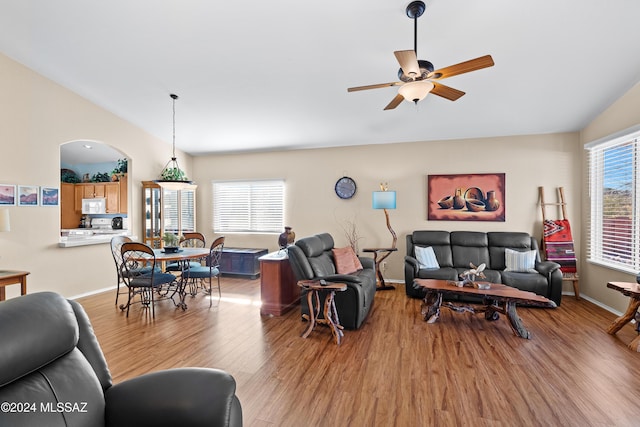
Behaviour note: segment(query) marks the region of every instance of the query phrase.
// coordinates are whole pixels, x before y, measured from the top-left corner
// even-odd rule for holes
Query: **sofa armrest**
[[[230,426],[242,426],[241,404],[235,394],[236,385],[233,377],[224,371],[206,368],[179,368],[151,373],[122,382],[107,389],[105,396],[106,405],[105,410],[106,425],[122,427],[132,426],[174,426],[178,425],[201,426],[209,425]]]
[[[410,266],[413,268],[414,274],[416,276],[419,270],[419,264],[417,260],[413,257],[409,256],[405,256],[405,264],[406,266]]]
[[[538,272],[546,277],[550,277],[550,274],[554,272],[556,270],[560,268],[560,264],[557,263],[552,261],[541,261],[543,262],[536,263],[535,268]]]

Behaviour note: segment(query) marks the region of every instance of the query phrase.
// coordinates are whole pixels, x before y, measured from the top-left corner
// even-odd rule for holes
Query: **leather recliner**
[[[334,247],[334,241],[331,235],[326,233],[299,239],[295,244],[288,247],[289,261],[297,280],[318,280],[323,279],[329,282],[345,283],[347,287],[346,291],[336,293],[334,298],[340,324],[347,329],[358,329],[366,319],[373,305],[376,288],[375,266],[372,258],[358,257],[364,269],[352,274],[337,274],[332,251]],[[305,289],[301,293],[301,310],[303,315],[309,315],[309,310]],[[324,301],[322,299],[320,315],[322,317]]]
[[[87,315],[81,305],[52,292],[40,292],[0,302],[0,426],[89,426],[93,427],[108,426],[242,426],[241,404],[235,394],[235,381],[232,376],[222,370],[203,368],[180,368],[149,373],[114,385],[105,359]]]

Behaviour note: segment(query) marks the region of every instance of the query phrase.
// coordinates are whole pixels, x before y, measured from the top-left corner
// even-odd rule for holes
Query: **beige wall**
[[[171,155],[171,146],[153,137],[110,113],[0,54],[0,115],[3,119],[0,128],[0,142],[2,149],[2,166],[0,170],[0,184],[60,186],[60,144],[74,140],[93,140],[111,145],[131,158],[130,169],[131,201],[134,231],[140,235],[140,216],[141,204],[140,181],[155,178]],[[115,285],[115,272],[109,246],[105,244],[72,248],[58,248],[60,221],[58,207],[10,207],[11,232],[0,234],[0,269],[17,269],[31,271],[28,281],[29,292],[55,290],[66,296],[73,296]],[[191,172],[191,159],[179,153],[181,167]],[[17,286],[7,287],[8,298],[19,293]]]
[[[639,123],[640,89],[637,85],[579,134],[575,133],[376,145],[369,146],[243,154],[215,155],[192,158],[178,152],[181,164],[198,183],[198,225],[207,235],[211,237],[211,180],[281,178],[287,181],[286,221],[300,237],[323,231],[331,232],[339,245],[346,245],[343,228],[349,220],[357,223],[362,247],[389,245],[391,240],[382,212],[371,209],[371,194],[382,180],[398,193],[398,208],[390,213],[392,226],[398,234],[400,251],[389,258],[387,277],[401,281],[405,234],[417,229],[476,230],[519,230],[541,236],[541,218],[537,188],[544,185],[548,201],[553,201],[555,188],[565,187],[570,219],[576,230],[584,231],[582,218],[588,211],[583,182],[584,161],[582,144]],[[0,54],[0,117],[4,118],[0,133],[4,161],[0,174],[0,183],[56,186],[59,181],[59,145],[72,140],[92,140],[110,144],[131,158],[130,171],[132,229],[140,235],[140,181],[155,178],[168,159],[171,146]],[[59,209],[44,207],[10,207],[12,232],[0,234],[0,269],[29,269],[29,291],[55,290],[68,297],[113,286],[115,275],[108,244],[66,249],[58,247]],[[489,173],[506,172],[507,196],[506,223],[426,221],[426,178],[428,174],[467,173]],[[626,307],[626,299],[604,287],[608,280],[632,280],[631,276],[588,265],[580,256],[584,249],[578,232],[574,234],[581,263],[581,284],[583,293],[621,311]],[[228,245],[277,248],[277,235],[228,235]],[[335,181],[344,174],[353,177],[359,186],[356,197],[346,201],[338,199],[333,190]],[[16,286],[6,289],[9,296],[17,295]]]
[[[338,246],[347,246],[343,228],[348,221],[356,222],[361,237],[360,248],[391,245],[391,235],[386,227],[384,213],[371,209],[371,195],[381,181],[388,182],[390,189],[397,191],[397,209],[389,211],[391,224],[398,236],[398,252],[389,257],[386,278],[403,281],[403,259],[406,251],[405,236],[414,230],[425,229],[497,231],[525,231],[541,237],[541,210],[538,204],[538,186],[546,187],[547,201],[555,201],[556,187],[565,187],[571,222],[579,225],[581,150],[577,133],[544,135],[376,145],[263,153],[207,156],[194,158],[194,176],[198,184],[198,223],[201,230],[212,237],[211,194],[211,180],[282,178],[286,180],[286,224],[292,226],[298,238],[325,231],[333,235]],[[470,222],[426,221],[426,183],[428,174],[479,173],[506,173],[506,222]],[[277,249],[277,235],[247,235],[227,234],[227,246],[265,247],[271,250]],[[356,196],[349,200],[341,200],[334,193],[335,181],[344,175],[354,178],[358,186]],[[555,212],[548,210],[548,215],[555,216]]]
[[[585,144],[618,132],[636,125],[640,124],[640,84],[637,84],[611,106],[588,125],[581,133],[581,142]],[[580,263],[581,269],[581,287],[585,294],[618,311],[624,312],[628,304],[628,298],[617,292],[606,287],[607,282],[614,281],[635,282],[635,276],[589,263],[585,259]],[[586,153],[583,149],[583,193],[582,210],[584,218],[588,218],[590,201],[587,183],[587,158]],[[584,236],[588,232],[584,221],[581,231]],[[582,252],[586,254],[583,242]]]

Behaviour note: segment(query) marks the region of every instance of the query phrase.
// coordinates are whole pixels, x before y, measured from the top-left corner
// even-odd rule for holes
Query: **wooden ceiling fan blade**
[[[492,57],[489,54],[481,57],[443,68],[435,71],[427,77],[431,79],[442,79],[465,73],[493,66],[494,64]]]
[[[388,110],[396,108],[404,99],[404,98],[402,95],[398,94],[384,109],[384,110]]]
[[[461,91],[439,83],[433,82],[434,86],[430,93],[434,94],[452,101],[454,101],[465,95],[465,92]]]
[[[403,84],[404,83],[400,81],[398,82],[394,82],[378,84],[370,85],[355,87],[348,88],[347,91],[350,92],[365,90],[380,88],[395,86]]]
[[[419,77],[421,74],[419,65],[416,54],[414,50],[405,50],[403,51],[395,51],[394,54],[402,69],[405,75],[411,77]]]

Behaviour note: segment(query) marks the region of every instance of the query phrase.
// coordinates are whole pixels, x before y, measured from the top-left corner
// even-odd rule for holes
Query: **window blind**
[[[640,213],[638,209],[640,205],[640,165],[639,161],[640,141],[640,131],[628,135],[588,145],[590,213],[588,226],[589,234],[587,240],[587,260],[627,272],[636,273],[640,270]]]
[[[237,232],[280,233],[284,226],[284,180],[264,180],[262,181],[223,181],[213,182],[213,229],[215,233]]]
[[[191,232],[195,231],[195,190],[179,190],[165,189],[163,195],[165,231],[177,234],[181,234],[185,232]]]

